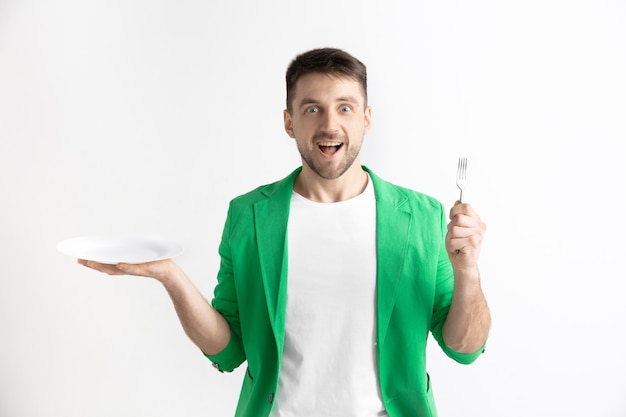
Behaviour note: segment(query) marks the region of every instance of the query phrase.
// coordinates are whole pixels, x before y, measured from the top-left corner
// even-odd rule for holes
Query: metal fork
[[[460,190],[460,197],[459,201],[464,204],[463,192],[467,184],[467,157],[461,157],[459,158],[456,181],[456,184]]]

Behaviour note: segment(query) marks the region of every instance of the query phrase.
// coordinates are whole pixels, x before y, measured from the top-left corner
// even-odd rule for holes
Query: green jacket
[[[426,345],[429,330],[448,356],[461,363],[470,364],[479,356],[482,349],[472,354],[461,354],[453,351],[443,343],[442,329],[451,301],[453,289],[453,273],[445,247],[446,214],[442,204],[431,197],[387,183],[365,168],[371,176],[376,194],[377,215],[377,342],[380,386],[385,407],[390,417],[433,417],[437,415],[426,367]],[[284,340],[287,275],[287,225],[294,180],[302,168],[298,168],[285,179],[256,189],[233,200],[230,205],[219,250],[221,263],[212,304],[228,321],[231,331],[231,341],[221,353],[209,357],[220,371],[231,371],[247,360],[247,368],[235,417],[263,417],[269,415],[277,386]]]

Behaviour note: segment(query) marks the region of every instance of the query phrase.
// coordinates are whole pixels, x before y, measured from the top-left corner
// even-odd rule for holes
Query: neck
[[[353,198],[361,194],[366,188],[368,181],[368,175],[356,160],[353,165],[341,177],[334,179],[325,179],[319,176],[304,163],[302,171],[298,175],[295,181],[294,187],[294,191],[306,198],[314,202],[329,203],[343,201]]]

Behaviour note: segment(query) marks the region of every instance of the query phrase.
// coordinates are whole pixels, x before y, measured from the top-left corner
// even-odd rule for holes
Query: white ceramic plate
[[[131,236],[87,236],[73,238],[62,241],[57,244],[57,250],[62,253],[76,258],[94,261],[107,264],[125,263],[136,264],[171,258],[183,253],[183,249],[181,245],[159,237]]]

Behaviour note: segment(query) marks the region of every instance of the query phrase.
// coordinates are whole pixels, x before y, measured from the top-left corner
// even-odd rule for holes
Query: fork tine
[[[466,184],[467,178],[467,157],[460,157],[459,159],[457,173],[457,182],[456,180],[457,185],[460,190],[460,197],[459,201],[462,203],[464,202],[463,197],[463,192]]]
[[[463,180],[467,179],[467,159],[466,157],[462,157],[461,160],[461,179]]]

